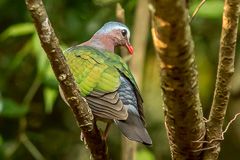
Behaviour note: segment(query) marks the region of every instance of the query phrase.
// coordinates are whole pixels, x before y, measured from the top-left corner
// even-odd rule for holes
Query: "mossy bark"
[[[50,22],[43,4],[41,0],[26,0],[26,4],[29,11],[32,17],[37,31],[41,42],[41,44],[46,53],[48,57],[55,75],[58,80],[66,98],[76,119],[78,124],[83,132],[89,149],[90,149],[92,156],[95,160],[102,160],[109,159],[107,147],[105,141],[102,140],[100,133],[97,127],[92,113],[85,99],[81,95],[80,91],[68,66],[59,44],[59,42],[55,34]]]

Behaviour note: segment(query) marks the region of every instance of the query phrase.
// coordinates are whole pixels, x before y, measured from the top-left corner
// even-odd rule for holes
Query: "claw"
[[[83,141],[84,139],[84,135],[82,131],[80,135],[80,140]]]
[[[84,142],[85,147],[88,149],[88,147],[85,137],[84,139],[84,135],[82,131],[80,135],[80,140]]]

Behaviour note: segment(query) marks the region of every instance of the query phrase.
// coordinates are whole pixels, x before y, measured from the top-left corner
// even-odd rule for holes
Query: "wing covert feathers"
[[[94,115],[103,119],[114,119],[114,121],[122,133],[128,138],[135,141],[148,145],[152,145],[152,141],[145,127],[145,120],[143,110],[143,101],[140,93],[136,83],[127,65],[121,57],[108,51],[100,51],[92,47],[86,46],[75,46],[77,47],[72,47],[66,50],[64,54],[67,60],[68,64],[82,94],[86,99]],[[60,93],[65,102],[67,103],[60,87],[59,86]]]

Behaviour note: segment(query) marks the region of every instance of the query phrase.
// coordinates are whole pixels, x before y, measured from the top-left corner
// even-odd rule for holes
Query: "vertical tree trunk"
[[[209,122],[207,124],[207,131],[206,138],[209,142],[213,139],[222,139],[222,128],[224,119],[226,112],[229,99],[230,95],[230,91],[232,79],[232,76],[234,72],[234,64],[235,52],[237,37],[237,33],[239,17],[240,9],[240,0],[225,0],[224,12],[222,22],[222,31],[220,43],[219,58],[217,77],[215,89],[214,97],[209,118]],[[214,141],[210,144],[206,145],[206,147],[217,146],[210,150],[206,150],[204,153],[204,159],[207,160],[211,159],[212,160],[218,159],[218,157],[220,150],[220,141]]]
[[[204,138],[205,130],[201,105],[199,97],[198,82],[198,74],[194,58],[194,46],[191,34],[188,17],[188,1],[184,0],[151,0],[149,6],[152,13],[153,26],[152,29],[153,40],[157,54],[159,58],[161,86],[163,92],[164,108],[165,121],[169,139],[172,159],[201,159],[201,151],[193,152],[202,148],[202,144],[193,142]]]

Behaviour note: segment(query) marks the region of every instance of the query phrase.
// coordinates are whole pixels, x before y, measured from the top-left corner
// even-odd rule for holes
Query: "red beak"
[[[130,53],[131,54],[133,55],[134,51],[129,41],[128,43],[127,41],[126,46],[126,47]]]

